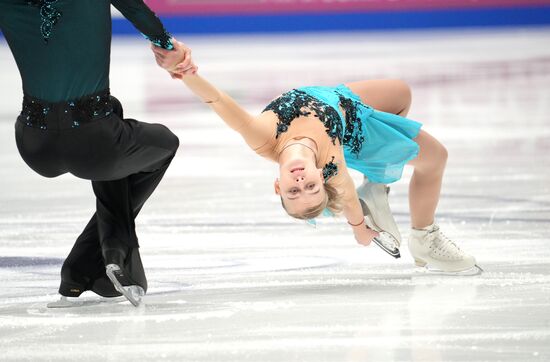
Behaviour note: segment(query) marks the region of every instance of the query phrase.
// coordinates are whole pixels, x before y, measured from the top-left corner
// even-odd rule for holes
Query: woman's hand
[[[169,72],[172,78],[175,79],[182,79],[184,76],[197,74],[198,70],[198,68],[192,61],[188,64],[186,63],[182,63],[178,64],[174,70]]]
[[[363,224],[356,226],[352,226],[355,238],[358,244],[360,244],[366,246],[370,245],[374,237],[378,237],[379,233],[373,230],[366,227],[365,223],[361,223]]]

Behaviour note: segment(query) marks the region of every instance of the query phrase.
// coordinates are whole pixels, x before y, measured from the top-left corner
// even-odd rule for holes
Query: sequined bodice
[[[278,119],[276,134],[276,138],[288,130],[292,122],[297,118],[301,116],[312,116],[322,122],[325,127],[326,132],[334,145],[337,139],[342,146],[348,147],[353,154],[358,154],[361,150],[365,138],[361,121],[358,115],[358,106],[366,106],[357,101],[336,93],[339,109],[317,98],[300,89],[294,89],[282,95],[270,103],[262,112],[272,111],[277,115]],[[343,110],[343,115],[339,110]]]
[[[325,101],[308,93],[322,87],[306,87],[302,89],[295,89],[283,94],[268,105],[263,112],[273,111],[278,119],[275,138],[288,131],[293,121],[300,117],[306,117],[319,120],[324,126],[325,131],[334,146],[338,144],[348,149],[351,154],[358,155],[362,149],[365,138],[361,121],[358,112],[358,106],[368,107],[356,100],[344,96],[336,91],[332,92],[333,102]],[[324,177],[328,179],[337,174],[338,168],[334,161],[334,155],[332,161],[328,162],[323,169]]]
[[[325,126],[327,135],[331,138],[333,144],[336,144],[336,138],[342,144],[342,124],[337,111],[327,104],[320,101],[308,94],[300,90],[294,89],[282,95],[278,98],[272,101],[262,112],[272,111],[276,114],[278,118],[276,138],[282,133],[286,132],[294,119],[301,116],[309,116],[313,113],[313,117],[318,118]]]

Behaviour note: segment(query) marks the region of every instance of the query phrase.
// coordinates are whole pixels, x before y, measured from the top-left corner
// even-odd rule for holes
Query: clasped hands
[[[173,79],[180,79],[186,75],[192,75],[197,73],[198,68],[194,63],[192,57],[192,50],[184,44],[178,41],[174,38],[171,39],[174,46],[174,50],[167,50],[152,44],[151,48],[154,54],[157,64],[164,69],[167,70]]]

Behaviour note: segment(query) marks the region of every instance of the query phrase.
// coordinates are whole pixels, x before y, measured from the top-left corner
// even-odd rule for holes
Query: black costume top
[[[111,37],[111,3],[144,35],[155,44],[166,49],[173,49],[170,37],[157,17],[142,0],[0,0],[0,29],[3,33],[14,56],[22,78],[24,94],[49,102],[74,100],[109,88],[110,47]]]

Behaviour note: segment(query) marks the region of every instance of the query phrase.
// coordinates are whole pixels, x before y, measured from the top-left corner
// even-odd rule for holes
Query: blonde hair
[[[340,192],[333,186],[327,183],[323,185],[326,193],[326,197],[320,204],[306,209],[300,214],[295,214],[291,213],[287,210],[282,197],[281,198],[281,203],[286,212],[292,217],[299,219],[305,220],[312,219],[318,216],[326,209],[327,209],[336,215],[342,212],[343,208],[342,200],[343,198]]]

